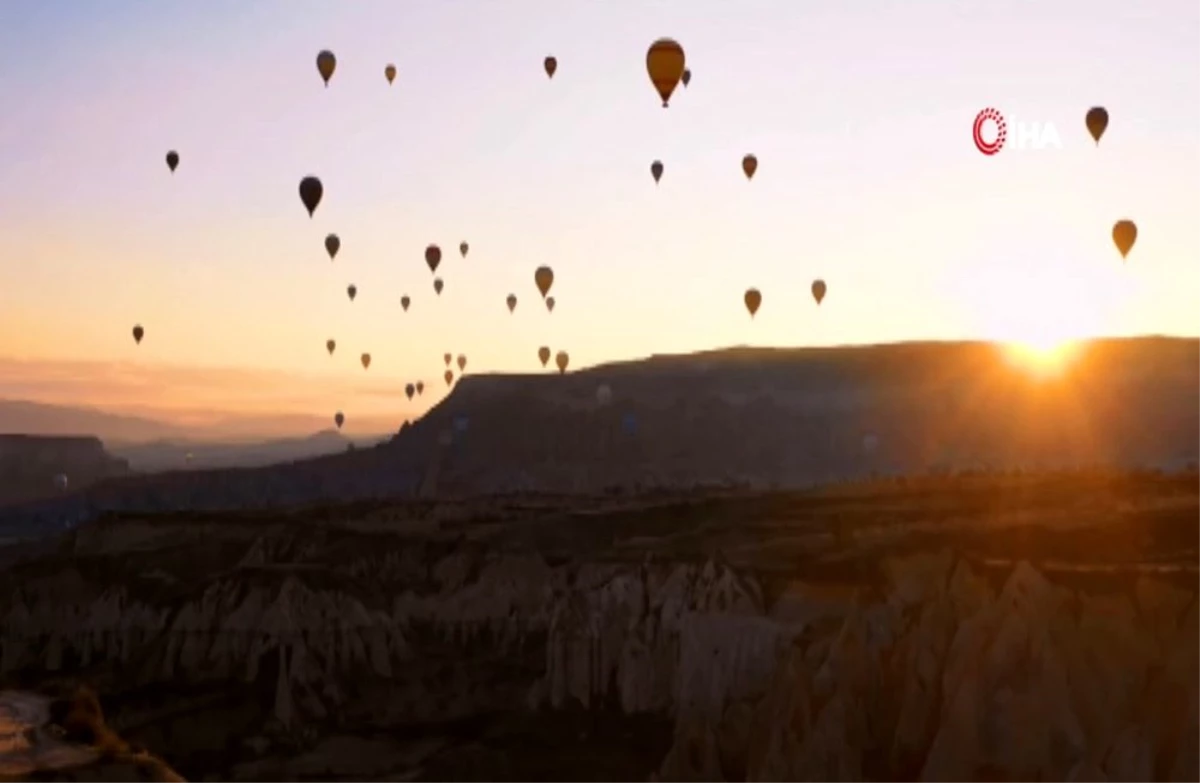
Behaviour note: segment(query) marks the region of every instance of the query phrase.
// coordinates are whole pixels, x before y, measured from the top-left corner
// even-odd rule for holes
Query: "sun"
[[[1071,338],[1051,336],[1045,336],[1008,342],[1004,344],[1005,353],[1011,362],[1036,377],[1043,378],[1059,375],[1070,365],[1078,352],[1080,346],[1079,341]]]

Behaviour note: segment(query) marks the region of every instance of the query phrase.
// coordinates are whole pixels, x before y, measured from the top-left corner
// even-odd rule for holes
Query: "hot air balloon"
[[[299,187],[300,198],[310,215],[312,217],[322,198],[323,194],[323,186],[320,180],[314,176],[306,176],[301,181]]]
[[[166,155],[166,162],[169,168],[170,172],[174,173],[179,163],[180,159],[178,153],[174,150],[169,150]]]
[[[341,411],[335,412],[334,421],[338,429],[341,429],[344,423],[345,418],[343,413]]]
[[[190,451],[185,454],[185,463],[191,463],[193,459],[193,455]]]
[[[506,304],[511,314],[514,311],[517,304],[517,297],[513,294],[510,293],[506,299]]]
[[[347,293],[349,298],[352,303],[355,298],[357,293],[357,289],[355,285],[352,284],[347,287]]]
[[[65,491],[68,486],[69,480],[66,474],[60,473],[54,477],[54,484],[59,491]]]
[[[416,390],[414,383],[408,383],[405,387],[405,393],[408,400],[412,400]]]
[[[464,258],[466,257],[469,251],[469,244],[465,241],[461,242],[459,247],[461,256]]]
[[[134,326],[132,330],[132,334],[136,344],[140,344],[144,335],[144,331],[143,327],[139,324]]]
[[[334,353],[336,346],[336,341],[333,339],[328,339],[325,344],[328,354],[331,355]]]
[[[416,388],[418,395],[423,395],[424,385],[423,381],[418,381],[416,384]]]
[[[336,57],[330,50],[323,50],[318,53],[316,60],[317,69],[327,87],[336,67]]]
[[[433,287],[436,294],[440,295],[443,289],[444,284],[441,278],[435,278],[433,282]]]
[[[761,304],[763,298],[761,294],[756,288],[749,288],[744,295],[744,303],[753,319]]]
[[[544,60],[544,69],[548,77],[553,78],[554,75],[557,69],[557,59],[553,56],[547,56]]]
[[[443,354],[444,363],[446,367],[449,367],[453,359],[452,354],[448,352]]]
[[[612,390],[607,384],[601,384],[596,391],[596,395],[597,403],[601,406],[606,406],[612,401]]]
[[[748,180],[752,179],[758,167],[758,162],[756,156],[752,154],[746,154],[742,160],[742,168],[745,175]]]
[[[1112,233],[1113,241],[1124,259],[1132,248],[1137,238],[1137,228],[1134,222],[1129,220],[1120,220],[1113,226]]]
[[[543,346],[538,349],[538,357],[543,367],[545,367],[550,359],[551,355],[551,350],[548,346]]]
[[[390,86],[394,81],[396,74],[396,68],[394,64],[389,64],[385,67],[384,74]]]
[[[1109,122],[1109,116],[1107,110],[1103,107],[1093,107],[1088,110],[1085,119],[1085,123],[1087,128],[1097,145],[1105,132]]]
[[[545,302],[548,312],[553,312],[556,303],[554,296],[550,296],[546,298]]]
[[[432,244],[426,247],[424,256],[427,264],[433,274],[436,270],[440,263],[442,255],[440,248],[436,244]]]
[[[813,281],[811,288],[812,295],[818,305],[820,305],[826,293],[827,288],[825,282],[821,278]]]
[[[564,373],[569,363],[569,354],[565,351],[560,351],[556,354],[555,359],[556,365],[559,370],[560,374]]]
[[[651,165],[651,170],[652,176],[656,184],[660,181],[664,168],[660,160],[654,160]]]
[[[464,370],[467,363],[467,357],[461,353],[457,358],[457,365],[461,374]]]
[[[686,89],[689,86],[691,78],[691,72],[689,68],[685,68],[681,76],[681,82]]]
[[[411,302],[409,295],[403,295],[400,300],[403,310],[406,311],[408,310]]]
[[[685,53],[681,46],[674,40],[662,37],[650,45],[646,55],[646,63],[647,71],[655,89],[662,100],[663,108],[668,107],[670,98],[682,78],[685,69]]]
[[[454,376],[451,370],[448,369],[444,371],[443,377],[447,386],[451,384]]]
[[[535,271],[535,283],[541,295],[545,298],[553,283],[554,279],[554,274],[551,268],[547,266],[540,266]]]
[[[371,355],[368,353],[363,353],[360,358],[361,363],[364,369],[364,370],[369,368],[371,361]]]
[[[327,235],[324,243],[328,254],[331,260],[334,260],[340,248],[340,240],[337,235],[332,233]]]

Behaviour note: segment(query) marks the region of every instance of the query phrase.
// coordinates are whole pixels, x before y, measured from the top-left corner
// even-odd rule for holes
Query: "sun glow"
[[[1079,342],[1073,339],[1048,337],[1006,343],[1004,347],[1007,355],[1012,363],[1039,377],[1045,377],[1059,374],[1070,365],[1079,348]]]

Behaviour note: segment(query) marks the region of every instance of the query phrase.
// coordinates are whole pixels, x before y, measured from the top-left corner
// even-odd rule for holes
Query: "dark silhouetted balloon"
[[[142,340],[144,335],[144,331],[143,327],[139,324],[134,326],[132,330],[132,334],[136,344],[140,344]]]
[[[513,294],[510,293],[506,299],[506,304],[511,314],[514,311],[517,304],[517,297]]]
[[[551,350],[548,346],[543,346],[538,349],[538,357],[543,367],[545,367],[551,358]]]
[[[433,282],[433,287],[436,294],[440,295],[444,287],[444,284],[441,278],[435,278]]]
[[[423,395],[424,385],[423,381],[419,381],[416,383],[416,387],[418,395]]]
[[[407,295],[403,295],[400,300],[403,311],[408,311],[411,301],[410,297]]]
[[[299,190],[300,197],[311,218],[322,199],[323,193],[323,186],[320,180],[314,176],[307,176],[300,181]]]
[[[335,351],[336,347],[336,341],[333,339],[328,339],[325,344],[328,354],[332,356]]]
[[[384,73],[389,85],[393,83],[397,72],[394,64],[388,64],[385,68]]]
[[[657,184],[660,180],[664,170],[663,164],[658,160],[654,160],[651,165],[651,171],[653,179]]]
[[[555,359],[556,365],[560,373],[565,373],[569,363],[569,354],[565,351],[559,351],[556,355]]]
[[[541,295],[545,298],[554,281],[554,272],[549,266],[540,266],[535,271],[535,283]]]
[[[341,429],[344,423],[345,418],[342,412],[338,411],[333,418],[338,429]]]
[[[416,393],[416,389],[414,383],[408,383],[405,387],[405,392],[407,399],[411,401]]]
[[[1137,227],[1133,221],[1129,220],[1120,220],[1113,226],[1112,233],[1113,241],[1123,258],[1126,258],[1136,241],[1138,233]]]
[[[686,89],[689,85],[691,80],[691,73],[690,69],[685,68],[681,76],[681,82]]]
[[[171,172],[174,173],[179,163],[180,159],[178,153],[172,149],[166,155],[166,162]]]
[[[459,369],[460,373],[465,371],[465,367],[467,363],[467,357],[461,353],[457,358],[457,365]]]
[[[331,260],[334,260],[340,248],[340,240],[337,235],[330,233],[325,239],[325,247]]]
[[[545,302],[548,312],[553,312],[556,303],[554,296],[549,296],[545,298]]]
[[[432,244],[426,247],[424,255],[426,262],[432,273],[435,273],[440,263],[442,256],[440,248],[436,244]]]
[[[1085,123],[1087,128],[1097,145],[1105,132],[1109,122],[1109,116],[1107,110],[1102,107],[1093,107],[1086,112]]]
[[[347,292],[349,299],[353,302],[355,298],[357,293],[357,289],[355,285],[352,284],[347,287]]]
[[[317,69],[324,82],[325,86],[327,87],[336,67],[336,57],[330,50],[323,50],[318,53],[316,60]]]
[[[742,168],[747,180],[752,179],[758,167],[758,161],[755,155],[751,154],[744,155],[742,162]]]
[[[448,369],[444,371],[443,377],[447,386],[451,385],[455,374],[450,370]]]
[[[761,293],[756,288],[749,288],[744,295],[744,302],[747,310],[753,318],[761,305],[762,299]]]
[[[811,288],[812,295],[818,305],[820,305],[826,293],[827,288],[825,281],[818,279],[812,283]]]
[[[368,369],[371,363],[371,355],[368,353],[363,353],[360,358],[361,363],[364,369]]]
[[[544,69],[548,77],[553,78],[556,72],[558,64],[555,56],[547,56],[544,60]]]
[[[453,359],[452,353],[446,352],[443,356],[444,363],[446,367],[449,367]]]
[[[685,54],[683,49],[674,39],[662,38],[652,43],[646,54],[646,63],[647,71],[655,89],[662,100],[663,107],[668,107],[670,98],[682,78],[685,69]]]
[[[461,242],[459,247],[461,256],[464,258],[466,257],[469,251],[469,244],[465,241]]]

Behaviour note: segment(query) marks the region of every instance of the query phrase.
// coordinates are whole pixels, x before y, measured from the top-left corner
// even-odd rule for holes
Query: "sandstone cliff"
[[[130,474],[129,464],[108,454],[99,440],[93,437],[64,437],[0,434],[0,504],[18,502],[61,495],[72,489],[82,489],[103,480]],[[55,479],[60,476],[66,477],[68,483],[64,486]]]

